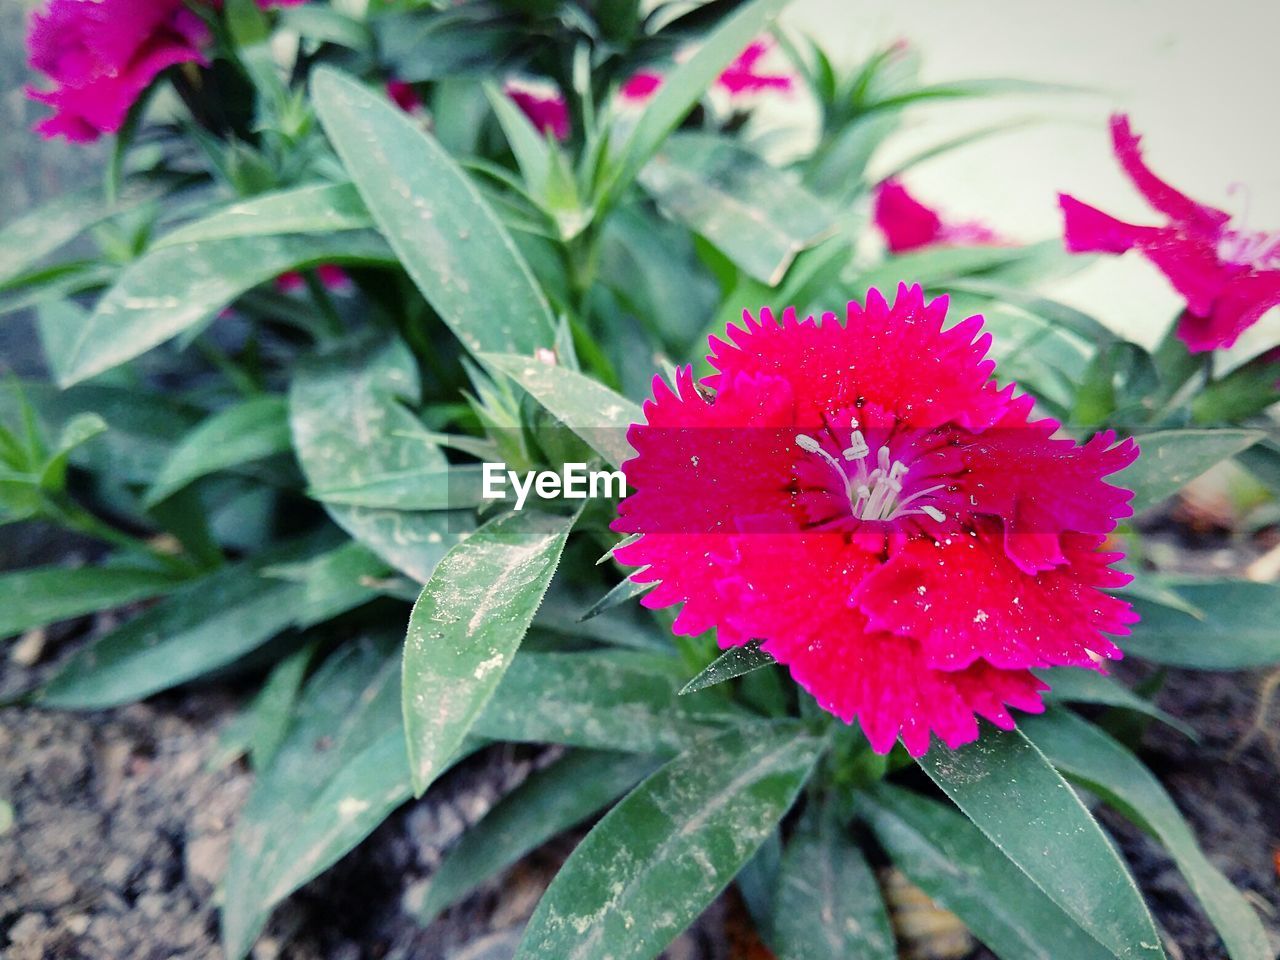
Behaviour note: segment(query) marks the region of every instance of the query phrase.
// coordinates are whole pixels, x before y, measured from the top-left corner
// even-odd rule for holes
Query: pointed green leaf
[[[326,503],[403,510],[443,510],[475,507],[483,504],[483,471],[481,465],[459,465],[442,468],[431,466],[366,477],[353,485],[308,490],[308,496]]]
[[[516,657],[498,689],[475,723],[475,734],[496,740],[557,743],[588,748],[645,753],[669,753],[682,748],[711,726],[741,720],[744,715],[730,711],[721,698],[679,697],[674,661],[670,670],[653,669],[598,653],[521,653]]]
[[[316,489],[358,487],[373,478],[408,469],[429,471],[446,469],[448,461],[439,449],[423,435],[422,426],[395,398],[417,399],[420,390],[416,362],[402,341],[379,342],[367,339],[346,344],[300,364],[289,391],[289,412],[294,447],[308,484]],[[326,511],[344,530],[396,568],[423,583],[449,547],[470,524],[457,512],[420,512],[325,503]]]
[[[880,783],[856,798],[856,811],[873,829],[877,840],[908,878],[941,906],[955,913],[985,945],[1003,960],[1107,960],[1113,954],[1087,934],[965,818],[947,806],[912,792]]]
[[[129,187],[115,204],[103,203],[100,188],[72,193],[58,198],[5,225],[0,231],[0,287],[22,274],[29,268],[88,228],[112,215],[137,206],[160,195],[164,191],[153,184],[136,184]]]
[[[263,569],[263,575],[299,584],[302,589],[296,611],[298,627],[306,629],[356,607],[379,594],[379,583],[389,578],[391,572],[385,561],[357,542],[352,541],[300,563],[272,565]]]
[[[259,563],[241,563],[186,584],[155,605],[99,639],[77,654],[40,690],[41,704],[68,709],[94,709],[133,701],[184,682],[238,659],[293,624],[297,586],[261,576]]]
[[[1271,665],[1280,661],[1280,584],[1235,580],[1166,584],[1203,615],[1198,618],[1184,611],[1136,597],[1130,599],[1141,618],[1124,642],[1126,652],[1158,663],[1203,670],[1232,670]]]
[[[626,603],[653,589],[656,584],[652,583],[638,583],[632,579],[628,578],[617,584],[580,616],[580,623],[594,618],[609,610]]]
[[[198,421],[200,412],[173,397],[134,387],[83,385],[64,391],[46,383],[23,382],[20,388],[35,409],[40,427],[48,434],[55,433],[62,424],[83,413],[96,413],[107,422],[109,430],[72,452],[71,462],[87,471],[107,474],[116,480],[144,485],[151,482],[174,446]],[[18,415],[16,399],[12,391],[0,390],[0,422],[13,422]]]
[[[779,960],[803,960],[847,957],[862,960],[898,960],[893,931],[874,874],[857,846],[846,833],[833,810],[812,805],[789,841],[782,866],[770,944]]]
[[[1135,513],[1156,505],[1214,466],[1249,448],[1266,436],[1262,431],[1239,429],[1188,429],[1161,431],[1146,434],[1136,437],[1141,454],[1136,461],[1123,471],[1109,478],[1109,482],[1134,492],[1133,505]]]
[[[60,567],[44,567],[17,571],[0,575],[0,638],[8,637],[28,629],[171,592],[184,582],[169,571],[120,565],[116,566],[70,568]]]
[[[653,770],[657,762],[643,755],[577,751],[536,773],[500,801],[451,849],[431,876],[422,906],[414,912],[419,923],[429,924],[440,912],[462,899],[485,880],[517,862],[528,853],[610,804]]]
[[[171,231],[156,242],[155,248],[205,241],[264,235],[330,233],[346,230],[363,230],[373,226],[373,221],[354,187],[349,183],[320,183],[263,194],[226,206],[210,215]]]
[[[417,795],[425,790],[459,746],[507,670],[549,584],[576,516],[564,517],[529,511],[507,514],[488,523],[450,550],[433,572],[411,614],[404,651],[402,696],[410,766]]]
[[[660,951],[722,891],[763,842],[790,807],[818,757],[823,743],[793,723],[777,723],[730,731],[703,740],[653,774],[609,812],[575,850],[548,889],[530,921],[517,953],[517,960],[554,957],[560,960],[650,958]]]
[[[276,663],[250,707],[250,721],[246,745],[250,753],[254,770],[261,770],[269,765],[287,733],[306,672],[316,652],[317,642],[313,641]]]
[[[410,796],[409,772],[404,757],[402,728],[398,701],[399,663],[392,643],[363,641],[346,645],[324,663],[304,688],[295,719],[267,768],[261,771],[235,826],[227,872],[223,882],[222,939],[226,955],[236,960],[246,955],[276,904],[298,887],[328,867],[375,828],[390,811]]]
[[[775,659],[760,649],[760,641],[752,640],[740,646],[733,647],[725,651],[681,689],[681,695],[687,695],[776,663]]]
[[[1157,719],[1179,731],[1192,740],[1198,741],[1199,737],[1191,726],[1162,710],[1150,701],[1136,694],[1117,680],[1091,670],[1064,667],[1034,672],[1052,688],[1045,694],[1046,699],[1054,701],[1096,704],[1128,709]]]
[[[507,232],[462,169],[430,135],[382,95],[374,93],[336,70],[321,67],[312,74],[313,101],[325,130],[379,228],[422,293],[469,350],[528,353],[554,344],[555,326],[548,304]]]
[[[1273,954],[1266,934],[1256,913],[1220,871],[1207,860],[1189,828],[1170,797],[1148,769],[1133,754],[1101,730],[1066,710],[1053,710],[1042,716],[1025,718],[1021,728],[1061,772],[1117,808],[1164,844],[1222,937],[1231,960],[1272,960]]]
[[[174,448],[144,500],[145,505],[154,505],[200,477],[289,451],[291,444],[285,397],[275,395],[264,395],[234,404],[205,419]]]
[[[640,182],[667,215],[707,239],[750,276],[771,287],[779,284],[798,254],[833,233],[836,227],[834,213],[813,195],[751,151],[726,137],[697,133],[673,135],[640,174]]]
[[[1165,958],[1155,925],[1126,865],[1080,800],[1040,751],[1019,731],[998,731],[985,724],[977,741],[953,751],[940,744],[916,762],[1004,854],[1022,869],[1063,911],[1118,958]]]
[[[102,298],[75,338],[69,342],[58,381],[64,387],[86,380],[127,361],[212,317],[244,292],[287,271],[328,263],[388,264],[395,262],[381,237],[370,231],[349,231],[327,235],[284,235],[241,237],[185,243],[155,248],[127,267],[115,285]]]
[[[510,355],[485,354],[480,357],[486,364],[510,377],[552,414],[600,454],[608,464],[617,467],[635,454],[625,436],[631,424],[644,421],[641,408],[594,380],[561,366],[547,364],[533,358]]]

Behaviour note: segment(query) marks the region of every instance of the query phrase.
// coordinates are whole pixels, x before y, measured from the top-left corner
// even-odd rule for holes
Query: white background
[[[876,48],[903,37],[921,52],[925,82],[996,76],[1027,78],[1081,85],[1100,90],[1097,96],[1003,98],[917,109],[893,145],[896,155],[1011,116],[1042,115],[1052,120],[981,142],[915,168],[906,181],[920,197],[962,220],[978,218],[1015,239],[1031,241],[1061,234],[1056,192],[1068,192],[1117,216],[1139,222],[1160,223],[1125,180],[1111,154],[1105,121],[1113,109],[1129,111],[1153,170],[1192,197],[1242,215],[1248,229],[1280,230],[1280,2],[1271,0],[871,0],[796,0],[784,18],[783,25],[816,38],[839,63],[852,64]],[[1179,308],[1179,300],[1159,274],[1136,255],[1106,259],[1084,273],[1050,287],[1055,296],[1088,310],[1117,330],[1149,344]],[[1280,342],[1280,311],[1273,311],[1242,345],[1262,347]],[[798,116],[800,103],[783,108]]]

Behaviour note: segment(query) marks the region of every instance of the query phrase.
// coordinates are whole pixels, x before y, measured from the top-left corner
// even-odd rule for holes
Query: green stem
[[[74,501],[64,495],[52,501],[56,521],[67,528],[104,542],[130,553],[143,555],[183,576],[190,576],[197,569],[184,558],[163,553],[156,550],[144,542],[117,529],[103,521]]]
[[[322,319],[324,331],[333,338],[341,338],[345,331],[342,321],[322,282],[313,270],[305,270],[303,274],[304,281]]]

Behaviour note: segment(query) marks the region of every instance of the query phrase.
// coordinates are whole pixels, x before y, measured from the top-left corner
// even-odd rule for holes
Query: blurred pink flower
[[[323,264],[315,268],[318,279],[324,287],[333,292],[344,293],[350,290],[352,286],[352,282],[349,276],[340,266],[333,264]],[[297,292],[305,287],[305,281],[302,273],[295,271],[289,271],[278,276],[275,281],[276,288],[283,293]]]
[[[760,61],[773,49],[771,42],[763,38],[752,42],[717,78],[716,85],[728,93],[731,99],[772,90],[786,92],[793,88],[794,78],[788,74],[765,73],[759,70]],[[620,87],[620,97],[632,103],[641,103],[648,100],[664,82],[664,77],[656,71],[646,70],[633,73]]]
[[[540,133],[550,132],[557,140],[563,141],[568,137],[570,128],[567,102],[560,93],[541,94],[528,87],[509,82],[505,90],[506,94],[522,111]]]
[[[27,38],[28,64],[54,82],[52,89],[27,88],[28,97],[52,107],[55,113],[39,122],[35,129],[48,139],[60,135],[73,142],[88,142],[120,129],[131,106],[162,70],[179,63],[206,63],[202,48],[210,37],[199,17],[178,0],[52,0],[44,10],[33,13]]]
[[[898,179],[890,179],[881,183],[877,189],[874,202],[874,223],[884,236],[889,250],[896,254],[935,245],[968,245],[997,244],[1003,242],[995,232],[977,221],[946,223],[937,211],[925,205],[911,195]]]
[[[406,112],[412,112],[422,106],[422,100],[413,84],[403,81],[393,79],[386,82],[385,89],[388,96],[400,109]]]
[[[1133,133],[1127,115],[1117,114],[1110,119],[1113,148],[1124,171],[1149,204],[1168,219],[1163,226],[1143,226],[1121,221],[1064,193],[1058,196],[1065,220],[1065,244],[1071,253],[1094,252],[1116,254],[1137,250],[1162,271],[1186,303],[1177,332],[1192,353],[1231,347],[1241,334],[1272,308],[1280,305],[1280,232],[1252,232],[1230,228],[1230,214],[1191,199],[1156,176],[1142,160],[1139,137]]]
[[[658,73],[651,71],[641,71],[634,74],[623,83],[620,89],[620,95],[625,99],[633,101],[645,101],[656,92],[663,82],[662,76]]]
[[[163,70],[182,63],[208,63],[204,51],[211,39],[207,27],[184,0],[50,0],[43,10],[32,13],[27,39],[28,65],[52,81],[53,88],[26,87],[28,97],[53,108],[53,115],[41,120],[34,128],[48,139],[62,135],[72,142],[91,142],[104,133],[116,133],[124,123],[130,108]],[[256,0],[262,9],[299,5],[307,0]],[[219,0],[204,0],[212,6],[220,6]]]
[[[732,96],[761,92],[766,90],[791,91],[794,79],[789,74],[774,74],[758,72],[759,61],[770,51],[772,45],[767,39],[758,39],[750,44],[719,76],[717,83]]]

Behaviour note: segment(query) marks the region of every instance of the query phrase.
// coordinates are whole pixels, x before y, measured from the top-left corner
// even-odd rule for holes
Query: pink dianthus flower
[[[321,264],[316,268],[316,275],[322,286],[331,292],[344,293],[349,292],[353,285],[350,277],[343,268],[335,264]],[[306,284],[302,273],[295,271],[289,271],[278,276],[275,281],[276,289],[283,293],[292,293],[302,290]]]
[[[37,123],[36,130],[48,138],[61,135],[74,142],[87,142],[120,130],[132,105],[161,71],[175,64],[206,61],[202,49],[210,37],[204,23],[180,0],[52,0],[44,10],[33,13],[27,40],[30,68],[46,75],[55,85],[49,90],[27,87],[28,96],[55,109],[53,115]]]
[[[1163,273],[1186,302],[1177,333],[1192,353],[1231,347],[1241,334],[1280,302],[1280,232],[1251,232],[1231,228],[1231,214],[1191,199],[1156,176],[1145,164],[1140,149],[1140,138],[1132,132],[1128,116],[1117,114],[1110,119],[1113,147],[1122,169],[1151,206],[1168,219],[1164,226],[1143,226],[1121,221],[1064,193],[1058,196],[1065,219],[1065,244],[1071,253],[1092,252],[1118,254],[1137,249]]]
[[[415,86],[411,83],[399,80],[391,79],[386,82],[385,89],[388,96],[401,110],[407,113],[412,113],[422,107],[422,100]]]
[[[44,9],[32,13],[27,39],[28,65],[53,82],[51,90],[27,86],[28,97],[53,108],[53,115],[39,121],[34,129],[48,139],[61,135],[73,142],[91,142],[105,133],[115,133],[122,127],[131,107],[164,69],[183,63],[207,64],[205,50],[211,39],[207,26],[184,0],[50,0]],[[261,8],[297,6],[306,0],[256,0]],[[206,0],[210,6],[220,7],[220,0]]]
[[[716,79],[716,86],[726,92],[732,100],[769,91],[788,92],[792,90],[795,78],[786,73],[769,73],[761,70],[761,61],[773,48],[769,40],[762,38],[751,42]],[[652,70],[643,70],[633,74],[620,86],[619,93],[623,100],[633,103],[643,103],[655,94],[665,80],[662,74]]]
[[[890,252],[900,253],[936,245],[998,244],[1004,241],[993,231],[978,221],[945,222],[939,212],[922,203],[908,192],[905,186],[898,179],[889,179],[882,182],[876,190],[873,214],[874,223],[883,235]]]
[[[920,287],[901,287],[892,307],[873,289],[863,307],[850,302],[844,324],[831,313],[799,320],[790,308],[778,323],[767,308],[711,342],[714,373],[696,383],[689,366],[678,371],[674,388],[657,378],[644,423],[633,425],[628,436],[637,455],[624,465],[632,495],[621,503],[614,530],[644,535],[614,552],[621,562],[642,568],[631,579],[659,583],[642,601],[651,608],[683,603],[674,632],[694,636],[714,627],[723,648],[757,639],[826,710],[848,723],[857,718],[875,750],[886,753],[900,736],[911,755],[923,755],[935,734],[951,748],[976,739],[980,716],[1007,730],[1015,724],[1009,708],[1039,713],[1044,684],[1031,669],[1069,665],[1097,670],[1122,654],[1106,634],[1123,635],[1137,618],[1128,604],[1104,592],[1129,580],[1109,565],[1122,556],[1102,549],[1106,535],[1130,510],[1131,494],[1102,480],[1136,458],[1136,445],[1105,432],[1082,444],[1058,436],[1057,422],[1031,419],[1032,399],[996,385],[980,316],[944,329],[946,298],[926,303]]]
[[[529,88],[514,83],[507,85],[505,93],[525,115],[540,133],[551,133],[556,140],[563,141],[569,136],[570,127],[567,100],[559,93],[543,94]]]

